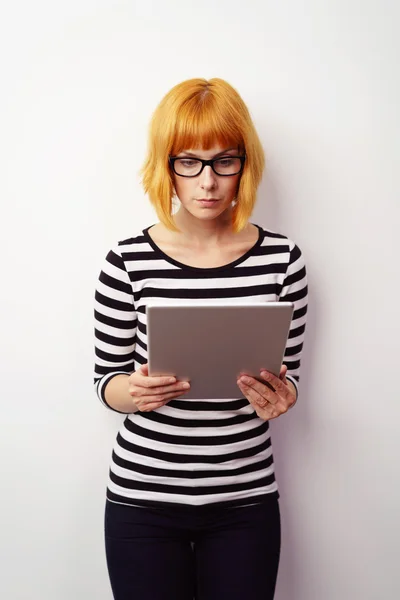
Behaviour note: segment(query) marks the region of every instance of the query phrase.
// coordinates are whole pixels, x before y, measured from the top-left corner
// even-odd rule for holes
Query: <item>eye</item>
[[[190,167],[194,166],[198,164],[198,161],[195,159],[186,158],[182,158],[178,161],[182,166],[186,167]]]
[[[223,157],[225,158],[221,158],[216,161],[216,164],[221,167],[228,167],[232,165],[234,161],[234,159],[230,157]]]

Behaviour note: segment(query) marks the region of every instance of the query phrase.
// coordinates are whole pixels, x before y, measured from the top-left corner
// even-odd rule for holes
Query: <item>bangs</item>
[[[238,116],[237,111],[233,110],[231,106],[221,106],[221,102],[217,103],[215,98],[211,94],[207,94],[202,97],[196,96],[185,103],[178,112],[172,137],[171,155],[175,155],[184,150],[199,148],[203,150],[208,150],[217,145],[225,147],[238,146],[239,151],[244,150],[243,132],[240,127],[241,120]]]

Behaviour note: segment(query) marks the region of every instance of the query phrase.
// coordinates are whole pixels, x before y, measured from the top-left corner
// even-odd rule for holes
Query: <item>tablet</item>
[[[147,306],[147,327],[149,375],[172,375],[183,381],[190,381],[191,389],[178,399],[228,399],[244,397],[236,383],[238,375],[244,371],[260,380],[260,369],[265,369],[279,376],[289,332],[293,311],[293,304],[288,302],[218,304],[182,303],[154,304]]]

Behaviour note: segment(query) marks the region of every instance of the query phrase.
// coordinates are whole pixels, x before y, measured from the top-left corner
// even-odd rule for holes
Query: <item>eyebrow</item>
[[[216,154],[213,158],[215,158],[233,150],[237,150],[237,147],[230,147],[232,148],[228,148]],[[178,155],[183,154],[185,154],[184,155],[198,158],[199,157],[195,154],[190,152],[183,151]]]

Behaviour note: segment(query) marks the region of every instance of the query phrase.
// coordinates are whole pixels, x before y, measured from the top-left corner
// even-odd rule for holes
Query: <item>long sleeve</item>
[[[287,377],[295,386],[298,392],[298,384],[300,376],[300,365],[305,333],[308,301],[308,293],[306,269],[303,256],[298,246],[290,241],[290,258],[279,298],[280,301],[292,302],[294,305],[294,310],[287,343],[284,356],[284,363],[287,367]]]
[[[95,322],[95,358],[94,379],[95,389],[98,397],[105,406],[113,410],[107,403],[105,399],[105,388],[109,381],[118,374],[131,374],[134,370],[134,364],[135,342],[137,326],[137,316],[135,311],[132,287],[119,248],[115,248],[109,252],[106,258],[96,286],[94,314]]]

